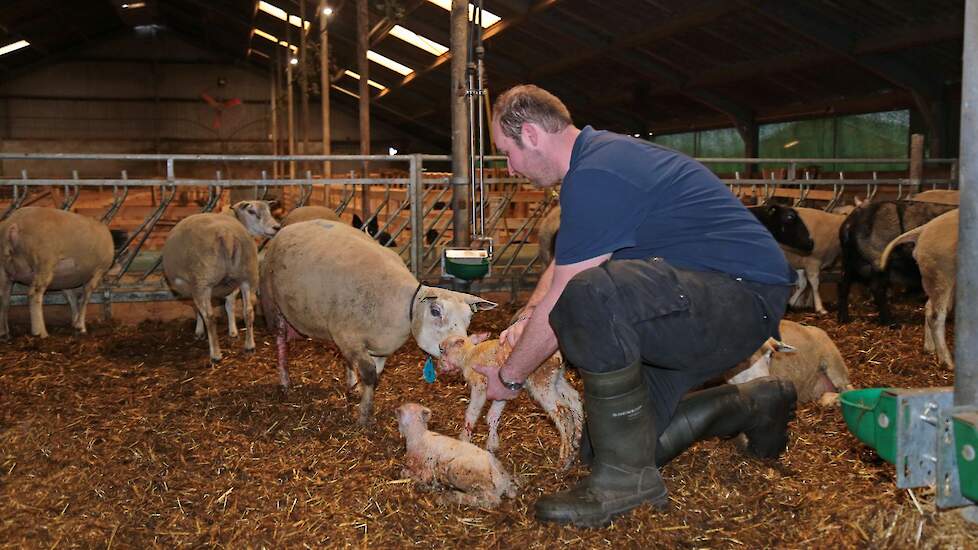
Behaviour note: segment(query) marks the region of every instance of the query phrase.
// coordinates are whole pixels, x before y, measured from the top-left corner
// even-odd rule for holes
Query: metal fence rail
[[[0,176],[0,191],[11,198],[0,201],[0,219],[35,200],[47,188],[58,188],[64,195],[58,207],[69,210],[84,193],[111,191],[111,201],[99,217],[107,225],[117,219],[134,189],[151,189],[156,203],[133,229],[93,303],[174,300],[160,274],[160,257],[144,249],[182,189],[207,190],[198,212],[213,211],[231,190],[250,191],[254,198],[265,198],[271,189],[297,191],[298,197],[292,208],[307,204],[315,188],[343,188],[342,198],[333,207],[340,214],[348,207],[362,186],[383,190],[383,196],[364,219],[364,225],[377,220],[380,231],[389,233],[396,250],[416,277],[429,283],[439,283],[441,252],[451,231],[450,197],[451,177],[424,174],[434,166],[451,165],[448,155],[206,155],[27,153],[0,153],[0,167],[44,160],[46,171],[64,166],[65,177],[32,177],[26,168],[16,169],[17,177]],[[852,177],[841,170],[829,178],[814,179],[798,166],[816,164],[910,164],[909,159],[785,159],[701,158],[703,164],[732,163],[781,166],[781,175],[772,172],[768,178],[741,178],[739,173],[721,179],[739,197],[765,201],[786,194],[797,205],[819,202],[826,210],[838,204],[845,194],[859,193],[871,199],[883,188],[890,197],[903,198],[923,187],[957,187],[957,159],[925,159],[925,165],[947,166],[947,177],[913,181],[910,177],[878,175]],[[480,179],[494,192],[485,194],[474,206],[485,210],[487,234],[495,234],[502,222],[509,235],[495,247],[491,278],[473,284],[473,291],[524,288],[533,283],[544,266],[538,265],[536,245],[532,243],[539,222],[557,203],[553,194],[541,194],[541,201],[526,206],[526,214],[510,225],[516,194],[531,189],[524,179],[505,176],[505,157],[486,157],[488,167],[496,166]],[[307,170],[300,177],[272,179],[267,176],[276,163],[300,163],[320,167],[326,162],[387,163],[408,177],[345,177],[324,179]],[[130,178],[124,169],[116,176],[79,177],[78,163],[100,162],[148,163],[152,177]],[[195,171],[186,167],[201,163],[258,164],[247,177],[229,178],[216,169],[212,178],[180,176]],[[64,297],[50,292],[44,303],[64,303]],[[14,305],[27,303],[22,289],[15,290]]]

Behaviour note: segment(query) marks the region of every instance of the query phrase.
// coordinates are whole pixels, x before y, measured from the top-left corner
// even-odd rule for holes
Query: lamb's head
[[[450,336],[443,341],[439,346],[440,356],[437,362],[437,367],[440,374],[450,374],[459,372],[465,361],[465,354],[476,345],[484,341],[489,337],[489,333],[478,333],[468,336]]]
[[[272,215],[269,202],[258,200],[252,200],[248,201],[241,201],[233,205],[232,208],[234,215],[251,234],[260,237],[271,237],[275,235],[280,228],[280,224]]]
[[[402,436],[406,437],[410,432],[418,430],[426,430],[431,414],[431,410],[417,403],[406,403],[397,408],[396,412],[399,431]]]
[[[495,308],[497,304],[469,294],[431,287],[422,287],[412,304],[413,316],[411,331],[419,347],[426,353],[436,358],[441,357],[440,344],[450,337],[466,337],[468,328],[472,315],[476,312]]]

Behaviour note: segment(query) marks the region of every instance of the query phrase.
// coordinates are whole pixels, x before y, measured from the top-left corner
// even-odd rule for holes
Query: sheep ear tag
[[[424,364],[423,372],[423,376],[424,380],[428,383],[434,383],[436,379],[436,371],[434,365],[432,361],[431,356],[427,356],[427,358]]]

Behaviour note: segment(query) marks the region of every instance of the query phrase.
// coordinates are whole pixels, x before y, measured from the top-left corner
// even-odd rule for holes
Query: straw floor
[[[393,415],[397,405],[414,400],[434,409],[431,429],[453,435],[459,431],[468,392],[458,379],[427,384],[421,378],[423,355],[411,341],[389,360],[377,392],[374,424],[363,429],[354,422],[357,398],[345,393],[341,360],[332,344],[305,341],[292,344],[291,371],[296,387],[285,395],[277,387],[273,334],[259,330],[257,354],[243,354],[239,342],[224,337],[227,357],[217,366],[208,365],[206,342],[194,341],[191,320],[133,326],[92,322],[89,336],[75,337],[69,327],[52,327],[52,337],[43,342],[25,335],[26,325],[14,325],[15,340],[0,345],[0,544],[4,547],[373,547],[544,547],[879,548],[976,548],[978,531],[953,512],[936,512],[932,490],[897,490],[892,468],[849,434],[836,408],[800,407],[788,451],[779,461],[763,461],[743,455],[730,440],[700,442],[662,470],[670,491],[671,509],[658,513],[645,506],[598,531],[538,524],[532,518],[532,504],[539,495],[564,487],[586,471],[578,465],[566,474],[557,467],[558,436],[546,417],[524,396],[505,410],[499,459],[523,482],[523,494],[492,511],[446,505],[399,476],[404,449]],[[952,373],[922,351],[922,300],[902,297],[894,310],[904,325],[896,329],[876,326],[869,304],[857,304],[854,323],[841,327],[831,318],[793,312],[789,318],[822,326],[836,339],[857,386],[925,387],[953,384]],[[500,331],[515,308],[508,306],[476,315],[471,329]],[[478,426],[476,443],[484,442],[485,425]]]

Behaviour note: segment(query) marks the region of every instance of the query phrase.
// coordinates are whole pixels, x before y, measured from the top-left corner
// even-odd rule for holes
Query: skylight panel
[[[406,28],[396,24],[390,31],[391,35],[428,52],[436,56],[440,56],[450,50],[446,46],[424,37]]]
[[[487,10],[483,9],[481,25],[484,28],[488,28],[501,20],[501,18]],[[451,0],[427,0],[431,3],[438,6],[447,11],[451,11]],[[468,12],[469,20],[472,21],[474,17],[476,6],[470,3]]]

